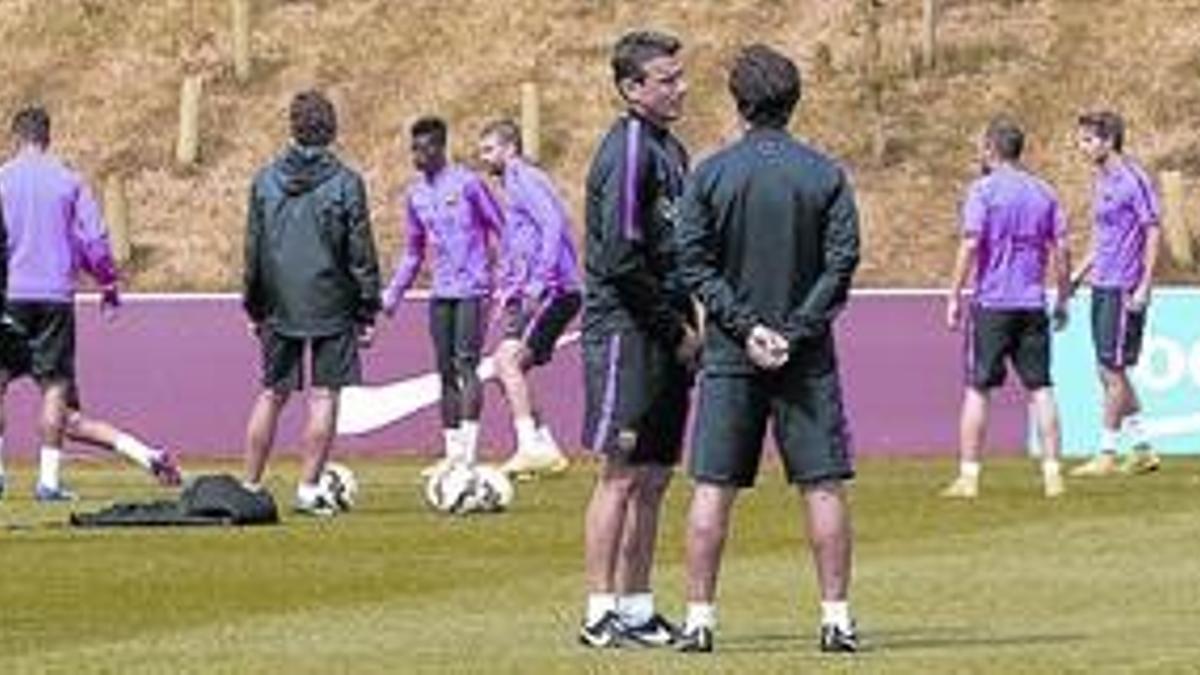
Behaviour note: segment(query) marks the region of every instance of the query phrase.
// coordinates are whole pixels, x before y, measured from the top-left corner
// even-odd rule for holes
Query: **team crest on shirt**
[[[631,453],[636,449],[638,438],[638,434],[636,430],[630,429],[623,429],[618,431],[617,440],[617,445],[619,450],[623,453]]]

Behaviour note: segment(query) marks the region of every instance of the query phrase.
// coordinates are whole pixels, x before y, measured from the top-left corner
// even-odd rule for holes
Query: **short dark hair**
[[[480,137],[495,136],[505,143],[514,146],[518,153],[523,152],[523,147],[520,126],[513,120],[509,118],[503,118],[491,122],[486,125],[481,132]]]
[[[1125,123],[1123,118],[1115,112],[1108,110],[1103,110],[1084,113],[1078,117],[1078,125],[1087,129],[1098,138],[1111,142],[1112,148],[1117,152],[1122,152],[1123,148],[1125,132]]]
[[[730,69],[728,86],[742,118],[754,126],[781,128],[787,125],[801,96],[801,79],[799,70],[791,59],[767,45],[753,44],[741,50]]]
[[[655,31],[643,30],[626,33],[617,42],[614,47],[611,60],[614,82],[619,85],[622,81],[630,79],[640,83],[645,77],[645,64],[654,59],[665,56],[673,56],[680,50],[682,45],[679,39],[671,35]]]
[[[334,106],[321,92],[314,90],[306,90],[295,95],[290,105],[290,117],[292,136],[297,143],[303,146],[326,146],[333,142],[337,134],[337,118]]]
[[[434,140],[438,145],[443,147],[446,145],[448,130],[446,122],[439,117],[433,116],[426,116],[420,118],[413,123],[410,128],[410,136],[414,138],[418,136],[432,136]]]
[[[37,105],[30,105],[19,110],[14,116],[11,123],[11,131],[24,142],[35,144],[42,147],[48,146],[50,141],[51,122],[50,117],[45,108]]]
[[[1006,116],[997,116],[990,121],[985,132],[985,138],[1000,158],[1004,160],[1013,161],[1019,159],[1024,149],[1025,137],[1024,132],[1014,120]]]

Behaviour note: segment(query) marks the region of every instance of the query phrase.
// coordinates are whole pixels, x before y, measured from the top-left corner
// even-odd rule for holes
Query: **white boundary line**
[[[122,294],[122,300],[137,303],[144,302],[177,301],[221,301],[240,300],[240,294],[231,292],[159,293],[132,292]],[[948,289],[923,287],[905,288],[872,288],[852,289],[851,297],[919,297],[944,296]],[[1154,295],[1181,296],[1200,294],[1200,286],[1172,286],[1154,288]],[[430,291],[422,289],[410,291],[404,295],[405,300],[427,301],[432,295]],[[84,302],[93,303],[98,301],[100,294],[93,292],[77,293],[77,299]]]

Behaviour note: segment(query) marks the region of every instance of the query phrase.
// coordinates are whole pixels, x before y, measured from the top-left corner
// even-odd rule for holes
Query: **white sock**
[[[1043,477],[1046,480],[1059,476],[1061,472],[1061,466],[1058,460],[1045,459],[1042,462],[1041,466]]]
[[[586,617],[586,621],[589,625],[597,622],[608,612],[617,610],[617,595],[610,593],[592,593],[587,596]]]
[[[686,613],[684,629],[686,633],[699,628],[715,629],[716,624],[716,608],[714,603],[687,602]]]
[[[851,626],[851,621],[848,601],[821,601],[821,623],[824,625],[832,625],[844,630],[849,630]]]
[[[461,433],[461,457],[464,462],[469,465],[474,465],[477,458],[477,453],[479,430],[480,429],[478,420],[463,420],[460,427]]]
[[[1149,446],[1149,441],[1148,436],[1139,414],[1135,414],[1127,416],[1123,422],[1123,430],[1128,436],[1128,438],[1134,448],[1139,448],[1139,446]]]
[[[617,596],[617,610],[622,620],[629,626],[640,626],[650,621],[654,614],[655,610],[653,593],[648,592]]]
[[[461,431],[459,427],[443,428],[444,446],[444,457],[448,459],[455,460],[459,459],[461,454],[460,446]]]
[[[542,424],[536,428],[538,446],[540,450],[549,454],[561,454],[561,449],[553,435],[548,425]]]
[[[1119,439],[1119,431],[1102,428],[1100,434],[1099,447],[1100,451],[1115,454],[1117,450]]]
[[[132,435],[121,433],[116,438],[114,444],[114,450],[147,470],[152,460],[158,457],[159,451],[150,447]]]
[[[318,484],[298,483],[296,493],[297,501],[306,504],[313,504],[321,495],[321,490]]]
[[[60,481],[59,476],[61,461],[61,449],[43,446],[40,451],[39,478],[39,484],[46,489],[55,490],[60,489]]]
[[[966,478],[973,479],[978,479],[981,473],[982,467],[980,462],[976,461],[964,461],[966,460],[960,462],[960,475]]]
[[[527,417],[515,418],[513,422],[517,440],[517,453],[527,453],[535,450],[538,441],[537,430],[533,418],[526,416]]]

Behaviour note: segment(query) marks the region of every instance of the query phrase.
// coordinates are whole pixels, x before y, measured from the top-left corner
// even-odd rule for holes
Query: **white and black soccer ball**
[[[353,472],[345,465],[334,462],[327,462],[324,467],[319,478],[318,485],[324,497],[341,511],[347,511],[353,508],[357,500],[359,488],[358,482]]]
[[[471,467],[459,464],[451,464],[428,477],[424,487],[424,494],[427,504],[436,511],[451,514],[463,514],[476,509],[476,496],[478,477]]]
[[[488,465],[482,465],[475,468],[477,479],[477,510],[488,512],[498,512],[507,509],[515,495],[514,485],[508,477],[496,467]]]
[[[425,484],[424,494],[427,504],[436,511],[449,514],[462,515],[473,513],[492,513],[504,510],[512,501],[514,494],[513,486],[510,480],[494,467],[488,466],[472,467],[454,463],[429,477]]]

